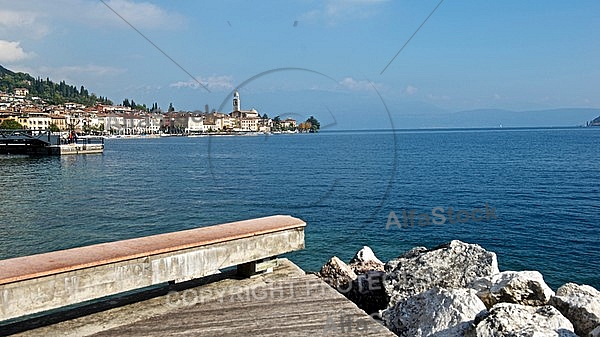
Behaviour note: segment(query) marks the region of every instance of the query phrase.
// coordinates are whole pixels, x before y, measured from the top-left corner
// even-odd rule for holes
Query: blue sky
[[[211,91],[206,90],[117,16],[103,2],[91,0],[28,1],[0,0],[0,64],[11,69],[87,87],[118,102],[127,97],[149,105],[156,101],[165,109],[171,101],[180,110],[204,109],[205,103],[216,109],[225,102],[224,112],[230,111],[230,91],[255,75],[279,68],[301,68],[306,70],[282,70],[259,76],[240,89],[243,108],[255,107],[266,114],[315,115],[327,124],[335,122],[339,128],[370,128],[438,126],[435,121],[439,115],[465,110],[484,109],[533,110],[567,108],[600,108],[599,86],[600,82],[600,1],[444,1],[407,46],[381,75],[383,69],[436,6],[440,0],[398,1],[371,0],[277,1],[169,1],[107,0],[106,4],[122,16]]]

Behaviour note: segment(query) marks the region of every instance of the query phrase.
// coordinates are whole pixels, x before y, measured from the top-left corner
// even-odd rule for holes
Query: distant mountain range
[[[533,110],[531,111],[514,111],[498,109],[482,109],[443,114],[438,114],[434,123],[430,123],[432,127],[507,127],[542,127],[565,126],[585,126],[587,122],[600,115],[600,109],[586,108],[561,108],[559,109]]]

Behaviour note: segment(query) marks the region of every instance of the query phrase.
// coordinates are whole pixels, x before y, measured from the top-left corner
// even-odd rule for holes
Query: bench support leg
[[[237,275],[245,278],[264,273],[268,273],[272,272],[277,265],[277,261],[276,257],[267,258],[238,265],[237,266]]]

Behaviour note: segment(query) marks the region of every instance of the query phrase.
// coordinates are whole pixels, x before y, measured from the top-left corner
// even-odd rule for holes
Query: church
[[[237,131],[263,131],[268,126],[270,130],[270,125],[266,125],[270,119],[267,121],[263,121],[260,116],[258,111],[253,108],[250,110],[242,110],[239,92],[236,89],[233,96],[233,110],[230,114],[230,116],[236,119],[239,123]]]

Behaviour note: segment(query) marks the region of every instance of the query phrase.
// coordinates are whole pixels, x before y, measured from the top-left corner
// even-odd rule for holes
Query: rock
[[[349,266],[357,275],[366,273],[370,271],[378,271],[383,272],[384,270],[384,264],[382,263],[380,264],[373,261],[369,261],[367,262],[362,262],[354,264],[350,264]]]
[[[585,285],[579,285],[572,283],[567,283],[558,289],[555,296],[551,298],[549,304],[558,309],[563,315],[569,319],[574,326],[575,331],[578,335],[583,337],[594,336],[600,336],[600,292],[591,286]]]
[[[351,260],[349,266],[357,275],[365,273],[369,271],[384,271],[384,264],[377,258],[369,246],[365,246],[360,250],[359,250]]]
[[[475,289],[445,289],[436,287],[416,295],[412,296],[383,312],[383,321],[388,328],[399,336],[433,336],[437,337],[448,336],[465,336],[466,333],[474,328],[473,321],[477,314],[485,310],[485,304],[477,297]]]
[[[372,270],[358,276],[352,283],[351,290],[347,293],[346,297],[356,304],[360,308],[369,314],[377,313],[381,310],[387,308],[389,298],[387,295],[383,286],[383,279],[385,276],[385,272]]]
[[[389,262],[384,267],[388,272],[384,281],[384,287],[390,299],[389,307],[411,296],[435,287],[439,287],[449,289],[464,288],[477,279],[499,273],[497,261],[495,253],[487,251],[478,245],[470,244],[455,240],[430,250],[422,247],[415,248],[396,259]]]
[[[351,268],[345,263],[338,258],[339,257],[334,256],[323,266],[318,274],[320,278],[324,280],[326,283],[335,288],[342,293],[346,293],[350,288],[350,283],[358,277]]]
[[[546,305],[554,293],[547,285],[544,281],[542,274],[537,271],[506,271],[494,275],[481,278],[473,282],[469,287],[475,289],[479,298],[483,301],[487,308],[491,308],[495,304],[500,302],[513,303],[532,306],[537,306]]]
[[[487,315],[478,317],[481,321],[476,321],[476,327],[475,332],[477,337],[549,337],[553,336],[564,337],[578,337],[573,331],[573,325],[556,309],[550,305],[545,306],[533,307],[510,303],[500,303],[492,307]]]
[[[350,264],[365,262],[373,261],[374,262],[383,265],[383,261],[382,263],[375,255],[371,248],[367,246],[363,246],[363,248],[356,253],[352,259],[351,258]]]

